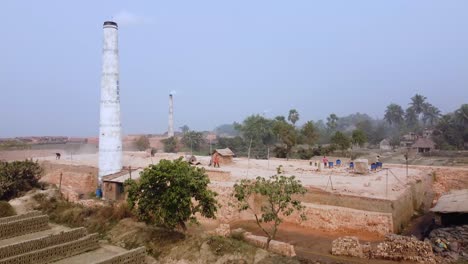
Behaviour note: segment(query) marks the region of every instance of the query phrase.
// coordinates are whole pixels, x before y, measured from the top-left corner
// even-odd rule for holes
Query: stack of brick
[[[358,238],[353,236],[345,236],[334,240],[332,243],[332,254],[334,255],[349,256],[363,258],[364,256],[363,249],[360,243]]]
[[[296,256],[295,250],[293,245],[286,243],[274,240],[271,240],[270,243],[268,250],[275,253],[286,256],[292,257]],[[244,233],[244,240],[250,244],[261,248],[265,248],[267,243],[267,237],[253,235],[249,232],[245,232],[247,233]]]
[[[386,236],[385,240],[377,245],[377,249],[373,253],[373,257],[383,259],[398,261],[413,261],[421,263],[436,263],[435,259],[435,255],[433,254],[431,245],[427,242],[420,241],[414,237],[410,237],[391,234]]]

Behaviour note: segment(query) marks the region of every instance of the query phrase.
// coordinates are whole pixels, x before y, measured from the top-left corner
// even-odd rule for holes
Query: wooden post
[[[61,188],[62,184],[62,180],[63,174],[64,173],[60,172],[59,187],[59,192],[61,197],[62,197]]]
[[[386,191],[385,189],[386,193],[386,198],[388,198],[388,167],[386,170]]]
[[[251,138],[248,151],[248,165],[247,172],[247,176],[249,175],[250,161],[251,146],[252,144],[252,138]]]

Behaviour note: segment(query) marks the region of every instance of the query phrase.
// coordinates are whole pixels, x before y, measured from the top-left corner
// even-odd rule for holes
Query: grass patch
[[[15,210],[8,202],[4,201],[0,201],[0,217],[7,217],[11,216],[16,215],[16,211]]]
[[[244,254],[248,251],[252,249],[252,247],[246,244],[247,243],[235,239],[227,238],[219,236],[210,236],[207,241],[207,243],[209,246],[212,252],[217,256],[222,256],[228,254]]]
[[[41,211],[48,215],[51,221],[56,223],[65,225],[71,227],[85,227],[89,232],[93,233],[97,232],[103,236],[107,232],[122,219],[132,216],[131,212],[125,203],[113,205],[108,205],[100,207],[87,207],[64,200],[60,198],[54,197],[49,198],[43,194],[37,194],[32,197],[38,202],[38,207],[36,209]]]

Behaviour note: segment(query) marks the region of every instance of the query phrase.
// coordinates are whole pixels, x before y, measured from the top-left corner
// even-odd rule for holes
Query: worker
[[[214,163],[214,167],[218,167],[218,168],[220,167],[219,160],[219,155],[215,154],[214,156],[213,163]]]
[[[322,160],[323,164],[324,162],[324,167],[327,167],[328,163],[328,160],[325,155]]]

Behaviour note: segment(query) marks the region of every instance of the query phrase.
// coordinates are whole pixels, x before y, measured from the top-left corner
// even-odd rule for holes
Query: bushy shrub
[[[16,213],[14,209],[8,202],[4,201],[0,201],[0,217],[6,217],[16,215]]]
[[[26,160],[24,161],[14,161],[12,162],[0,161],[0,200],[8,200],[14,198],[18,196],[22,193],[30,190],[35,187],[39,187],[38,182],[43,173],[43,169],[38,163],[31,160]]]

